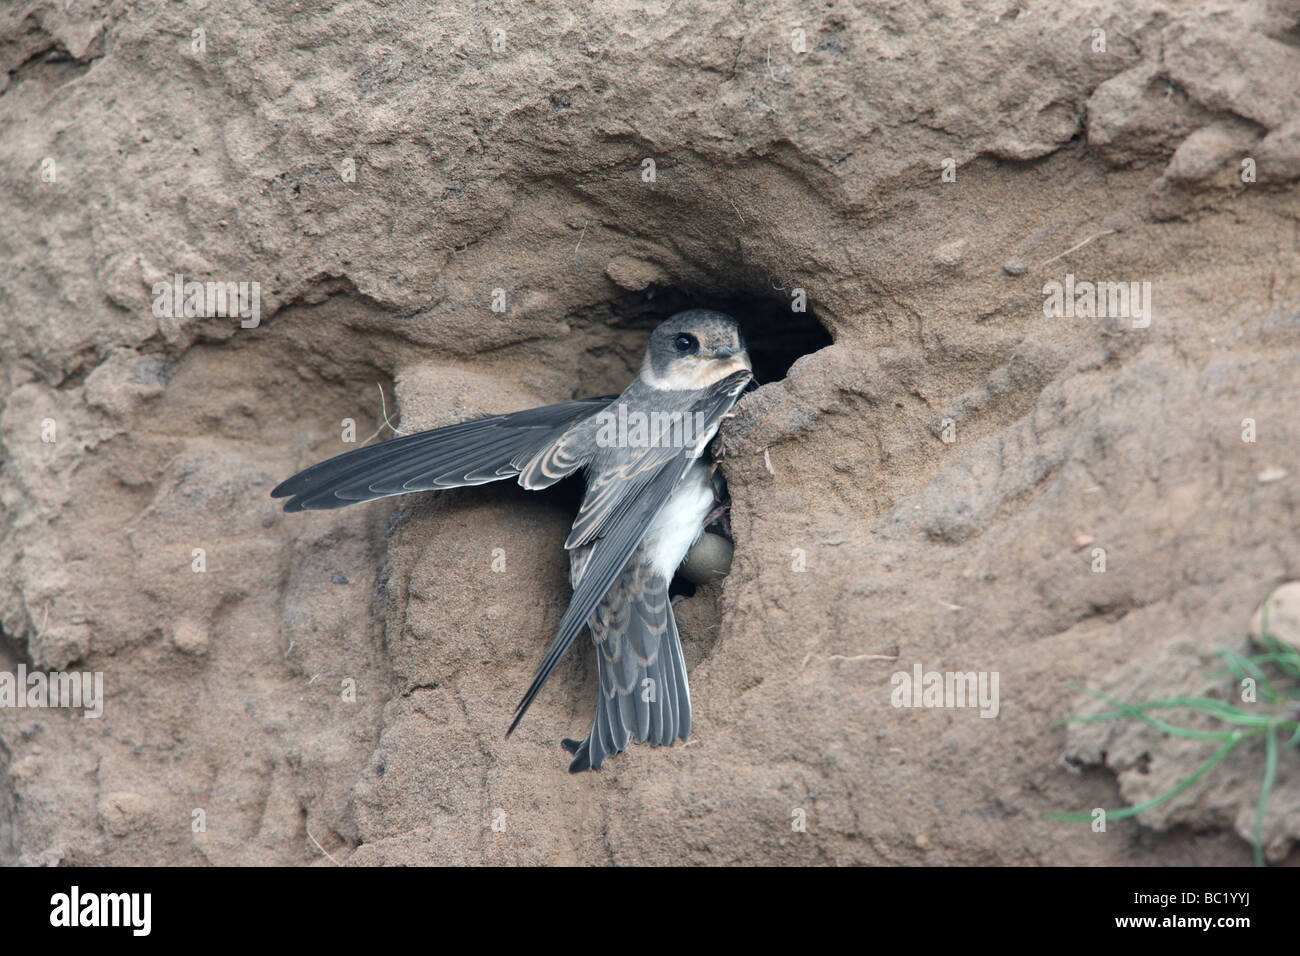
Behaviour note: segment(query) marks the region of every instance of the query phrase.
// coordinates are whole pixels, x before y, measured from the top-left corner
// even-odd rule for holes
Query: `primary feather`
[[[582,466],[582,460],[565,457],[562,468],[524,472],[538,455],[555,445],[574,423],[594,415],[613,400],[607,397],[565,402],[508,414],[490,416],[392,439],[342,454],[309,468],[284,481],[271,492],[272,497],[290,497],[283,510],[291,512],[342,507],[349,504],[409,492],[476,485],[518,476],[522,485],[529,488],[545,487]]]

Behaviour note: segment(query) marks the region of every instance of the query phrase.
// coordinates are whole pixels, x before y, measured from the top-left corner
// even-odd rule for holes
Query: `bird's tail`
[[[573,756],[570,773],[599,768],[607,758],[624,750],[630,740],[664,747],[688,738],[692,716],[685,663],[669,596],[668,581],[636,553],[588,621],[597,652],[599,688],[592,728],[585,740],[564,739],[563,745]],[[575,571],[580,571],[580,561],[575,561]]]

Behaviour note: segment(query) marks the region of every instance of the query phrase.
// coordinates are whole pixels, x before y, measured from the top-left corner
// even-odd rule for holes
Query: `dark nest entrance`
[[[590,322],[646,331],[646,336],[658,324],[677,312],[692,308],[710,308],[730,314],[740,322],[754,367],[756,384],[762,386],[782,379],[797,359],[833,344],[832,336],[817,318],[812,303],[807,304],[804,311],[794,311],[792,290],[741,291],[715,290],[710,291],[652,287],[641,293],[629,293],[615,299],[599,310],[591,310],[583,318]],[[639,365],[641,356],[637,353],[633,367]]]
[[[746,294],[694,295],[671,290],[655,295],[650,301],[658,317],[664,318],[676,312],[690,308],[713,308],[729,314],[740,321],[754,367],[756,383],[761,386],[782,379],[797,359],[832,344],[832,336],[817,319],[811,306],[805,305],[805,311],[793,311],[790,293],[773,290],[770,296]]]

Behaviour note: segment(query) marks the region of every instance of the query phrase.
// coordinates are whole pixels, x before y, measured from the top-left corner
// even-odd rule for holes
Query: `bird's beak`
[[[723,345],[719,347],[712,353],[712,357],[725,360],[733,357],[734,353],[732,347]]]

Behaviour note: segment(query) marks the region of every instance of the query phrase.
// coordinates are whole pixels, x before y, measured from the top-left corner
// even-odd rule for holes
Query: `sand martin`
[[[721,422],[752,378],[752,365],[736,320],[724,313],[696,308],[674,315],[654,329],[638,375],[620,396],[569,401],[514,413],[490,416],[393,439],[343,454],[302,471],[273,489],[272,497],[289,497],[284,510],[326,509],[403,493],[467,486],[514,478],[526,489],[543,489],[583,469],[587,478],[585,495],[567,541],[573,595],[556,633],[514,715],[506,736],[512,732],[585,624],[597,650],[599,689],[595,717],[586,739],[562,741],[573,757],[570,772],[595,769],[633,740],[668,746],[689,736],[691,712],[685,664],[669,595],[670,580],[718,506],[707,449]]]

